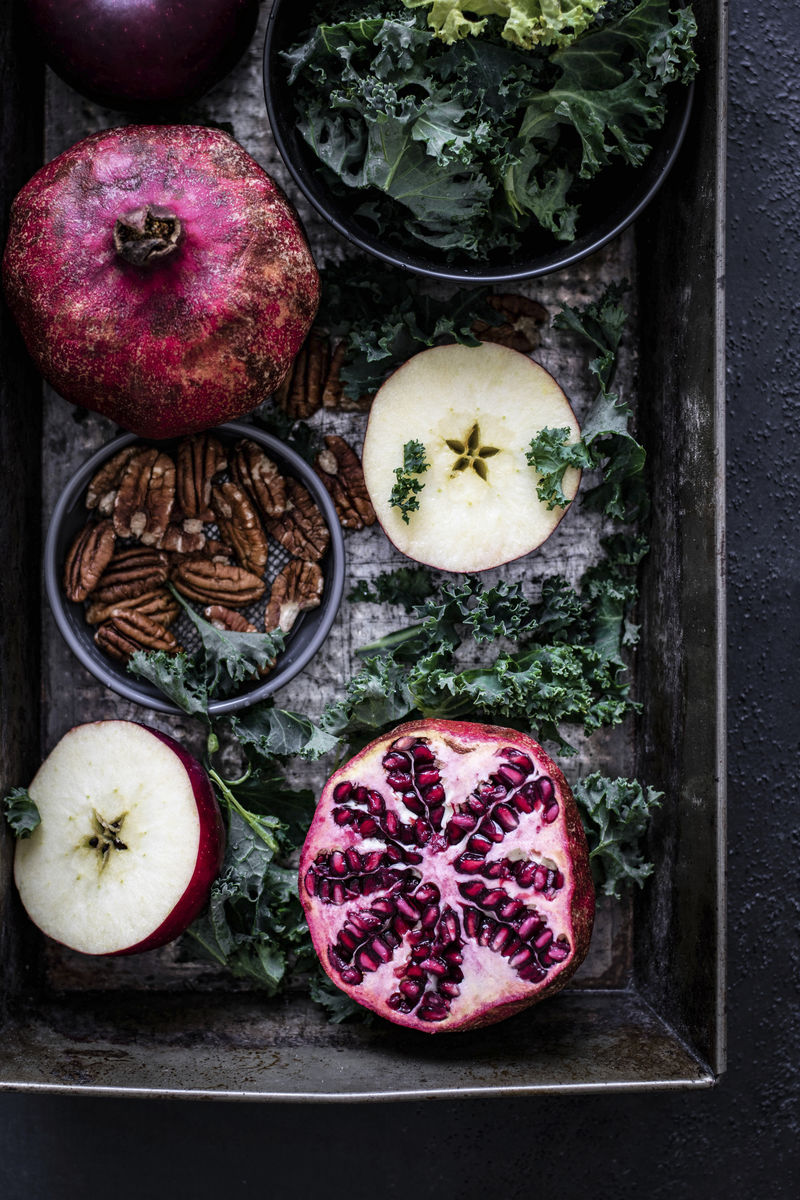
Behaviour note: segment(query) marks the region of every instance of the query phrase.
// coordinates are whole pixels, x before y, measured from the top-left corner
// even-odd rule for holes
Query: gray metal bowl
[[[224,443],[246,437],[262,445],[284,474],[296,478],[307,487],[323,515],[330,530],[330,545],[320,564],[325,579],[321,606],[302,614],[290,634],[273,670],[263,681],[255,681],[231,698],[213,701],[209,707],[211,713],[222,714],[242,709],[273,694],[304,668],[324,642],[337,613],[343,591],[345,563],[344,539],[334,506],[314,471],[299,455],[275,437],[248,423],[235,422],[222,425],[213,431]],[[115,662],[95,645],[92,628],[85,620],[83,605],[67,601],[63,588],[64,563],[71,544],[87,518],[84,497],[89,481],[105,461],[124,447],[142,439],[128,433],[115,439],[90,458],[73,476],[58,499],[47,534],[44,553],[45,586],[50,606],[62,636],[83,665],[100,681],[121,696],[154,710],[175,714],[181,712],[151,684],[128,673],[123,664]],[[270,538],[270,560],[267,571],[268,583],[289,559],[289,555]],[[191,638],[178,638],[191,650]],[[167,449],[179,439],[161,444]],[[186,618],[187,633],[191,634],[191,625]]]

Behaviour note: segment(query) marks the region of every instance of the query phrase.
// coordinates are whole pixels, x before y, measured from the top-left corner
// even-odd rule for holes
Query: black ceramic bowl
[[[319,161],[296,128],[296,115],[288,82],[288,67],[279,54],[293,45],[310,24],[310,14],[319,0],[274,0],[267,27],[263,61],[265,99],[275,142],[297,185],[324,218],[352,242],[386,262],[436,279],[476,283],[501,283],[548,274],[583,259],[620,233],[638,216],[660,188],[676,158],[688,126],[694,89],[675,85],[670,91],[666,125],[654,136],[653,148],[644,165],[635,169],[622,165],[605,168],[581,195],[580,236],[570,243],[560,242],[532,222],[521,250],[494,253],[483,259],[472,257],[449,262],[444,253],[409,239],[392,244],[354,213],[368,193],[354,189],[345,197],[331,191]]]
[[[343,592],[345,555],[342,531],[332,501],[312,469],[298,454],[274,437],[249,424],[235,422],[222,425],[213,431],[225,444],[247,437],[261,444],[285,476],[293,476],[306,486],[326,520],[331,535],[330,544],[320,564],[325,579],[321,605],[302,614],[286,639],[286,645],[269,675],[244,687],[236,696],[210,703],[210,711],[216,714],[237,711],[269,696],[302,670],[322,645],[335,618]],[[47,534],[44,555],[45,583],[48,599],[61,634],[84,666],[101,682],[123,697],[155,710],[174,714],[180,711],[149,683],[129,673],[123,664],[106,655],[94,642],[94,629],[85,621],[84,606],[66,600],[62,583],[66,556],[76,535],[88,518],[84,500],[88,483],[103,463],[123,447],[141,439],[128,433],[113,440],[89,459],[73,476],[58,499]],[[265,577],[269,585],[291,556],[270,537],[270,554]],[[193,650],[198,637],[189,619],[183,614],[172,628],[185,649]],[[177,440],[158,444],[169,450]]]

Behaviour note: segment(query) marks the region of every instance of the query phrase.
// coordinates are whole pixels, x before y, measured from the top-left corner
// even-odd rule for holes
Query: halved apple
[[[223,821],[208,777],[200,763],[169,736],[131,721],[109,720],[74,727],[58,743],[38,771],[28,790],[39,810],[41,822],[29,839],[17,841],[14,871],[21,900],[31,919],[44,933],[71,948],[87,954],[119,955],[154,949],[181,934],[202,908],[221,865],[224,843]]]
[[[372,405],[362,455],[365,482],[380,523],[397,549],[415,560],[443,570],[465,572],[485,570],[529,553],[551,536],[566,508],[549,509],[537,496],[538,474],[525,457],[532,439],[545,427],[568,428],[570,442],[580,438],[580,429],[567,398],[553,377],[525,354],[496,344],[484,343],[477,347],[450,345],[424,350],[395,371],[380,388]],[[391,501],[397,470],[404,462],[404,446],[411,440],[423,445],[428,468],[415,478],[424,486],[416,495],[420,508],[404,514]],[[571,501],[580,483],[580,471],[568,467],[562,487]]]

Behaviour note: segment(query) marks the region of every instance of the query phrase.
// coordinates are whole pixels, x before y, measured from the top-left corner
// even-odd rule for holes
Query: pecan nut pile
[[[209,619],[216,627],[238,633],[254,633],[258,629],[290,631],[300,613],[320,605],[325,577],[319,564],[330,544],[330,531],[313,497],[297,479],[283,474],[258,443],[246,437],[227,447],[214,433],[201,433],[182,439],[172,452],[135,442],[110,458],[89,482],[85,499],[90,519],[73,540],[64,564],[64,592],[70,602],[84,604],[87,623],[95,627],[95,643],[117,660],[126,662],[137,649],[179,652],[180,646],[170,628],[182,611],[175,593],[204,606]],[[358,459],[341,439],[329,439],[321,461],[330,467],[341,517],[364,511]],[[308,342],[302,386],[315,388],[320,402],[327,361],[318,357],[318,341]],[[269,557],[268,533],[293,557],[269,589],[266,573]],[[264,617],[253,615],[257,605]]]

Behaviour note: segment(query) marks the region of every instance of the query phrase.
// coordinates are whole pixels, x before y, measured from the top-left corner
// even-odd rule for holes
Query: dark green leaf
[[[396,482],[391,489],[390,500],[391,505],[400,509],[401,515],[405,523],[409,524],[409,514],[419,509],[418,495],[424,489],[424,482],[417,478],[426,471],[429,465],[426,459],[424,446],[415,438],[403,444],[403,464],[394,471]]]
[[[650,787],[644,788],[639,782],[619,778],[613,780],[594,773],[577,783],[573,789],[587,834],[593,871],[597,885],[604,894],[619,898],[621,886],[637,883],[640,887],[654,869],[653,864],[645,861],[640,846],[640,842],[648,826],[654,808],[658,806],[663,794]]]
[[[372,580],[359,580],[350,591],[348,598],[352,601],[374,603],[389,603],[403,606],[408,613],[434,592],[435,586],[431,572],[426,567],[401,567],[391,572],[381,573]]]
[[[161,651],[136,651],[132,656],[127,669],[132,673],[146,679],[188,715],[206,716],[210,697],[208,681],[203,678],[194,657],[182,653],[174,655]]]
[[[268,759],[294,756],[309,760],[317,759],[335,748],[338,740],[302,714],[275,708],[271,701],[253,705],[230,718],[232,728],[237,738],[249,753]]]
[[[15,837],[23,839],[28,838],[41,822],[41,818],[37,805],[25,788],[14,788],[3,798],[3,810],[5,818]]]

